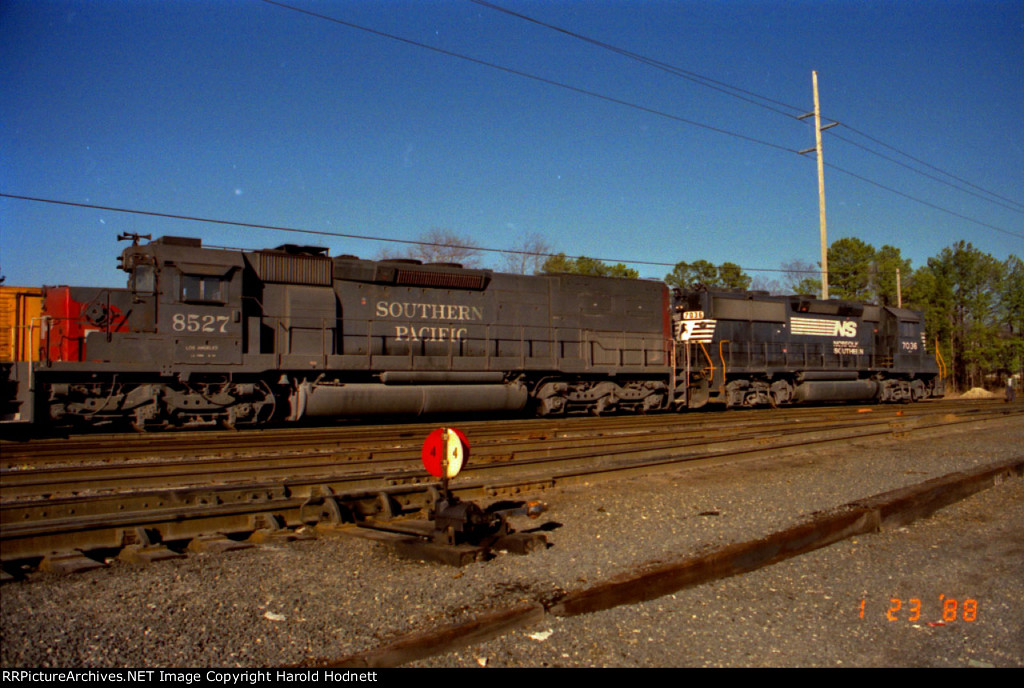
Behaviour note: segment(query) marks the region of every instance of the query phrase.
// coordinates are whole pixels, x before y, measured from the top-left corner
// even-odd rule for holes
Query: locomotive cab
[[[44,310],[48,323],[43,349],[45,356],[37,371],[37,397],[41,417],[96,426],[126,419],[138,428],[166,425],[253,422],[273,408],[270,392],[255,381],[235,378],[242,360],[243,330],[242,317],[244,260],[239,252],[205,248],[197,238],[163,237],[140,246],[138,236],[132,236],[133,244],[122,251],[119,266],[129,274],[126,289],[104,289],[63,287],[46,289]]]
[[[203,249],[199,239],[162,237],[144,246],[134,244],[123,251],[120,266],[129,273],[128,286],[122,293],[124,326],[109,333],[105,337],[87,336],[83,361],[131,361],[140,367],[149,369],[166,365],[199,366],[220,363],[239,363],[241,355],[241,320],[239,306],[242,300],[241,259],[237,252]]]
[[[931,396],[943,396],[944,386],[939,376],[937,362],[927,353],[925,326],[922,314],[911,310],[893,307],[880,308],[880,316],[875,341],[878,367],[886,369],[883,387],[888,386],[890,390],[883,389],[882,397],[891,396],[896,400],[900,399],[915,400]],[[892,380],[899,380],[901,389],[897,389]]]

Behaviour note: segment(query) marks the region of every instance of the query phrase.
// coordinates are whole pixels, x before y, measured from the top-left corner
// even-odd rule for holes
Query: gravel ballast
[[[551,547],[525,557],[506,555],[459,569],[402,560],[378,543],[350,537],[329,537],[139,566],[116,562],[107,568],[70,576],[41,574],[0,587],[1,662],[4,667],[261,667],[333,660],[375,648],[403,635],[465,621],[482,612],[551,599],[656,561],[689,556],[784,529],[816,513],[865,497],[1024,454],[1024,422],[1013,418],[970,429],[892,440],[860,442],[822,453],[588,485],[542,496],[551,506],[543,518]],[[1012,479],[910,526],[845,541],[762,570],[684,590],[646,603],[570,618],[551,617],[480,645],[422,660],[413,666],[1024,666],[1024,484]],[[940,596],[957,601],[957,621],[943,622]],[[963,621],[963,600],[979,601],[974,620]],[[920,619],[910,620],[914,599],[922,601]],[[513,523],[522,530],[539,524],[523,519]],[[886,617],[897,599],[902,609]]]

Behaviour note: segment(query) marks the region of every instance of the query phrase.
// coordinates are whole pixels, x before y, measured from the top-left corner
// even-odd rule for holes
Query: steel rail
[[[386,442],[412,446],[439,424],[418,422],[414,424],[355,425],[306,427],[284,427],[239,431],[194,431],[166,433],[103,435],[76,435],[64,438],[39,438],[22,441],[0,438],[0,466],[10,469],[50,462],[64,465],[138,458],[236,456],[272,449],[298,451],[334,446],[340,450]],[[725,414],[716,411],[679,414],[588,416],[557,418],[500,420],[464,420],[454,423],[474,436],[476,443],[510,436],[549,438],[553,433],[612,434],[637,431],[643,427],[671,424],[717,425],[734,422],[734,415],[764,415],[766,409],[731,409]],[[904,414],[933,413],[938,408],[963,409],[964,402],[934,400],[910,405],[860,405],[876,414]],[[851,407],[811,407],[776,408],[769,413],[776,421],[815,416],[825,417]],[[971,401],[970,406],[996,405],[997,401]]]
[[[419,443],[402,443],[391,447],[361,445],[349,451],[333,449],[312,454],[272,453],[232,457],[136,460],[131,462],[101,463],[67,466],[42,465],[0,469],[0,503],[27,497],[98,493],[111,490],[125,491],[156,487],[166,488],[303,476],[307,477],[417,470],[419,465]],[[780,424],[777,418],[762,416],[751,421],[708,427],[689,424],[672,424],[653,431],[645,426],[607,435],[559,432],[546,438],[521,439],[505,436],[474,443],[474,463],[514,463],[530,457],[566,455],[592,445],[613,454],[621,446],[671,447],[678,443],[720,438],[724,435],[736,440],[747,439],[790,424]],[[799,421],[805,431],[815,427],[826,429],[847,424],[863,423],[866,419],[852,415],[847,417],[817,418]],[[885,414],[885,418],[898,419],[904,416]]]
[[[124,494],[47,499],[35,503],[0,504],[0,556],[5,562],[43,556],[52,551],[116,549],[137,540],[139,530],[157,530],[164,541],[185,540],[212,533],[244,534],[269,523],[293,526],[319,521],[337,512],[324,508],[330,503],[343,504],[349,519],[420,509],[434,480],[421,472],[404,474],[290,479],[284,481],[131,492]],[[677,446],[635,446],[610,455],[606,448],[568,454],[536,450],[515,467],[500,462],[472,464],[455,489],[460,496],[498,498],[515,496],[606,476],[633,474],[682,465],[695,466],[780,454],[862,438],[890,436],[959,424],[976,424],[1020,414],[1016,409],[994,407],[958,416],[937,413],[933,418],[877,419],[833,429],[790,427],[788,433],[755,439],[731,437],[721,443],[709,442]]]

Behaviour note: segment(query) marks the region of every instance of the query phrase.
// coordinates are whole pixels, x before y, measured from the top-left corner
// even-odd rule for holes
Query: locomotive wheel
[[[590,408],[590,413],[595,416],[600,416],[607,413],[615,411],[616,401],[611,395],[605,395],[597,400]]]
[[[143,433],[148,432],[153,430],[166,429],[169,424],[167,420],[159,417],[159,409],[156,403],[152,403],[136,407],[130,421],[130,425],[136,432]]]
[[[173,429],[176,426],[169,420],[162,420],[146,423],[148,422],[140,422],[134,419],[130,421],[131,428],[139,433],[145,433],[169,430]]]
[[[919,401],[927,398],[928,394],[927,388],[922,380],[916,379],[911,382],[910,390],[911,388],[911,401]]]

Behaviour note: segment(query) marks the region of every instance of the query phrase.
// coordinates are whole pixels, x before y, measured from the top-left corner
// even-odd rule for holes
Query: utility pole
[[[817,76],[817,71],[812,71],[814,106],[814,112],[803,115],[797,119],[803,119],[813,116],[815,120],[816,147],[798,152],[804,154],[815,151],[817,158],[819,201],[820,229],[821,257],[821,298],[826,301],[829,297],[828,288],[827,245],[826,214],[824,182],[824,170],[822,150],[822,139],[821,134],[823,130],[839,125],[837,121],[822,128],[821,123]]]

